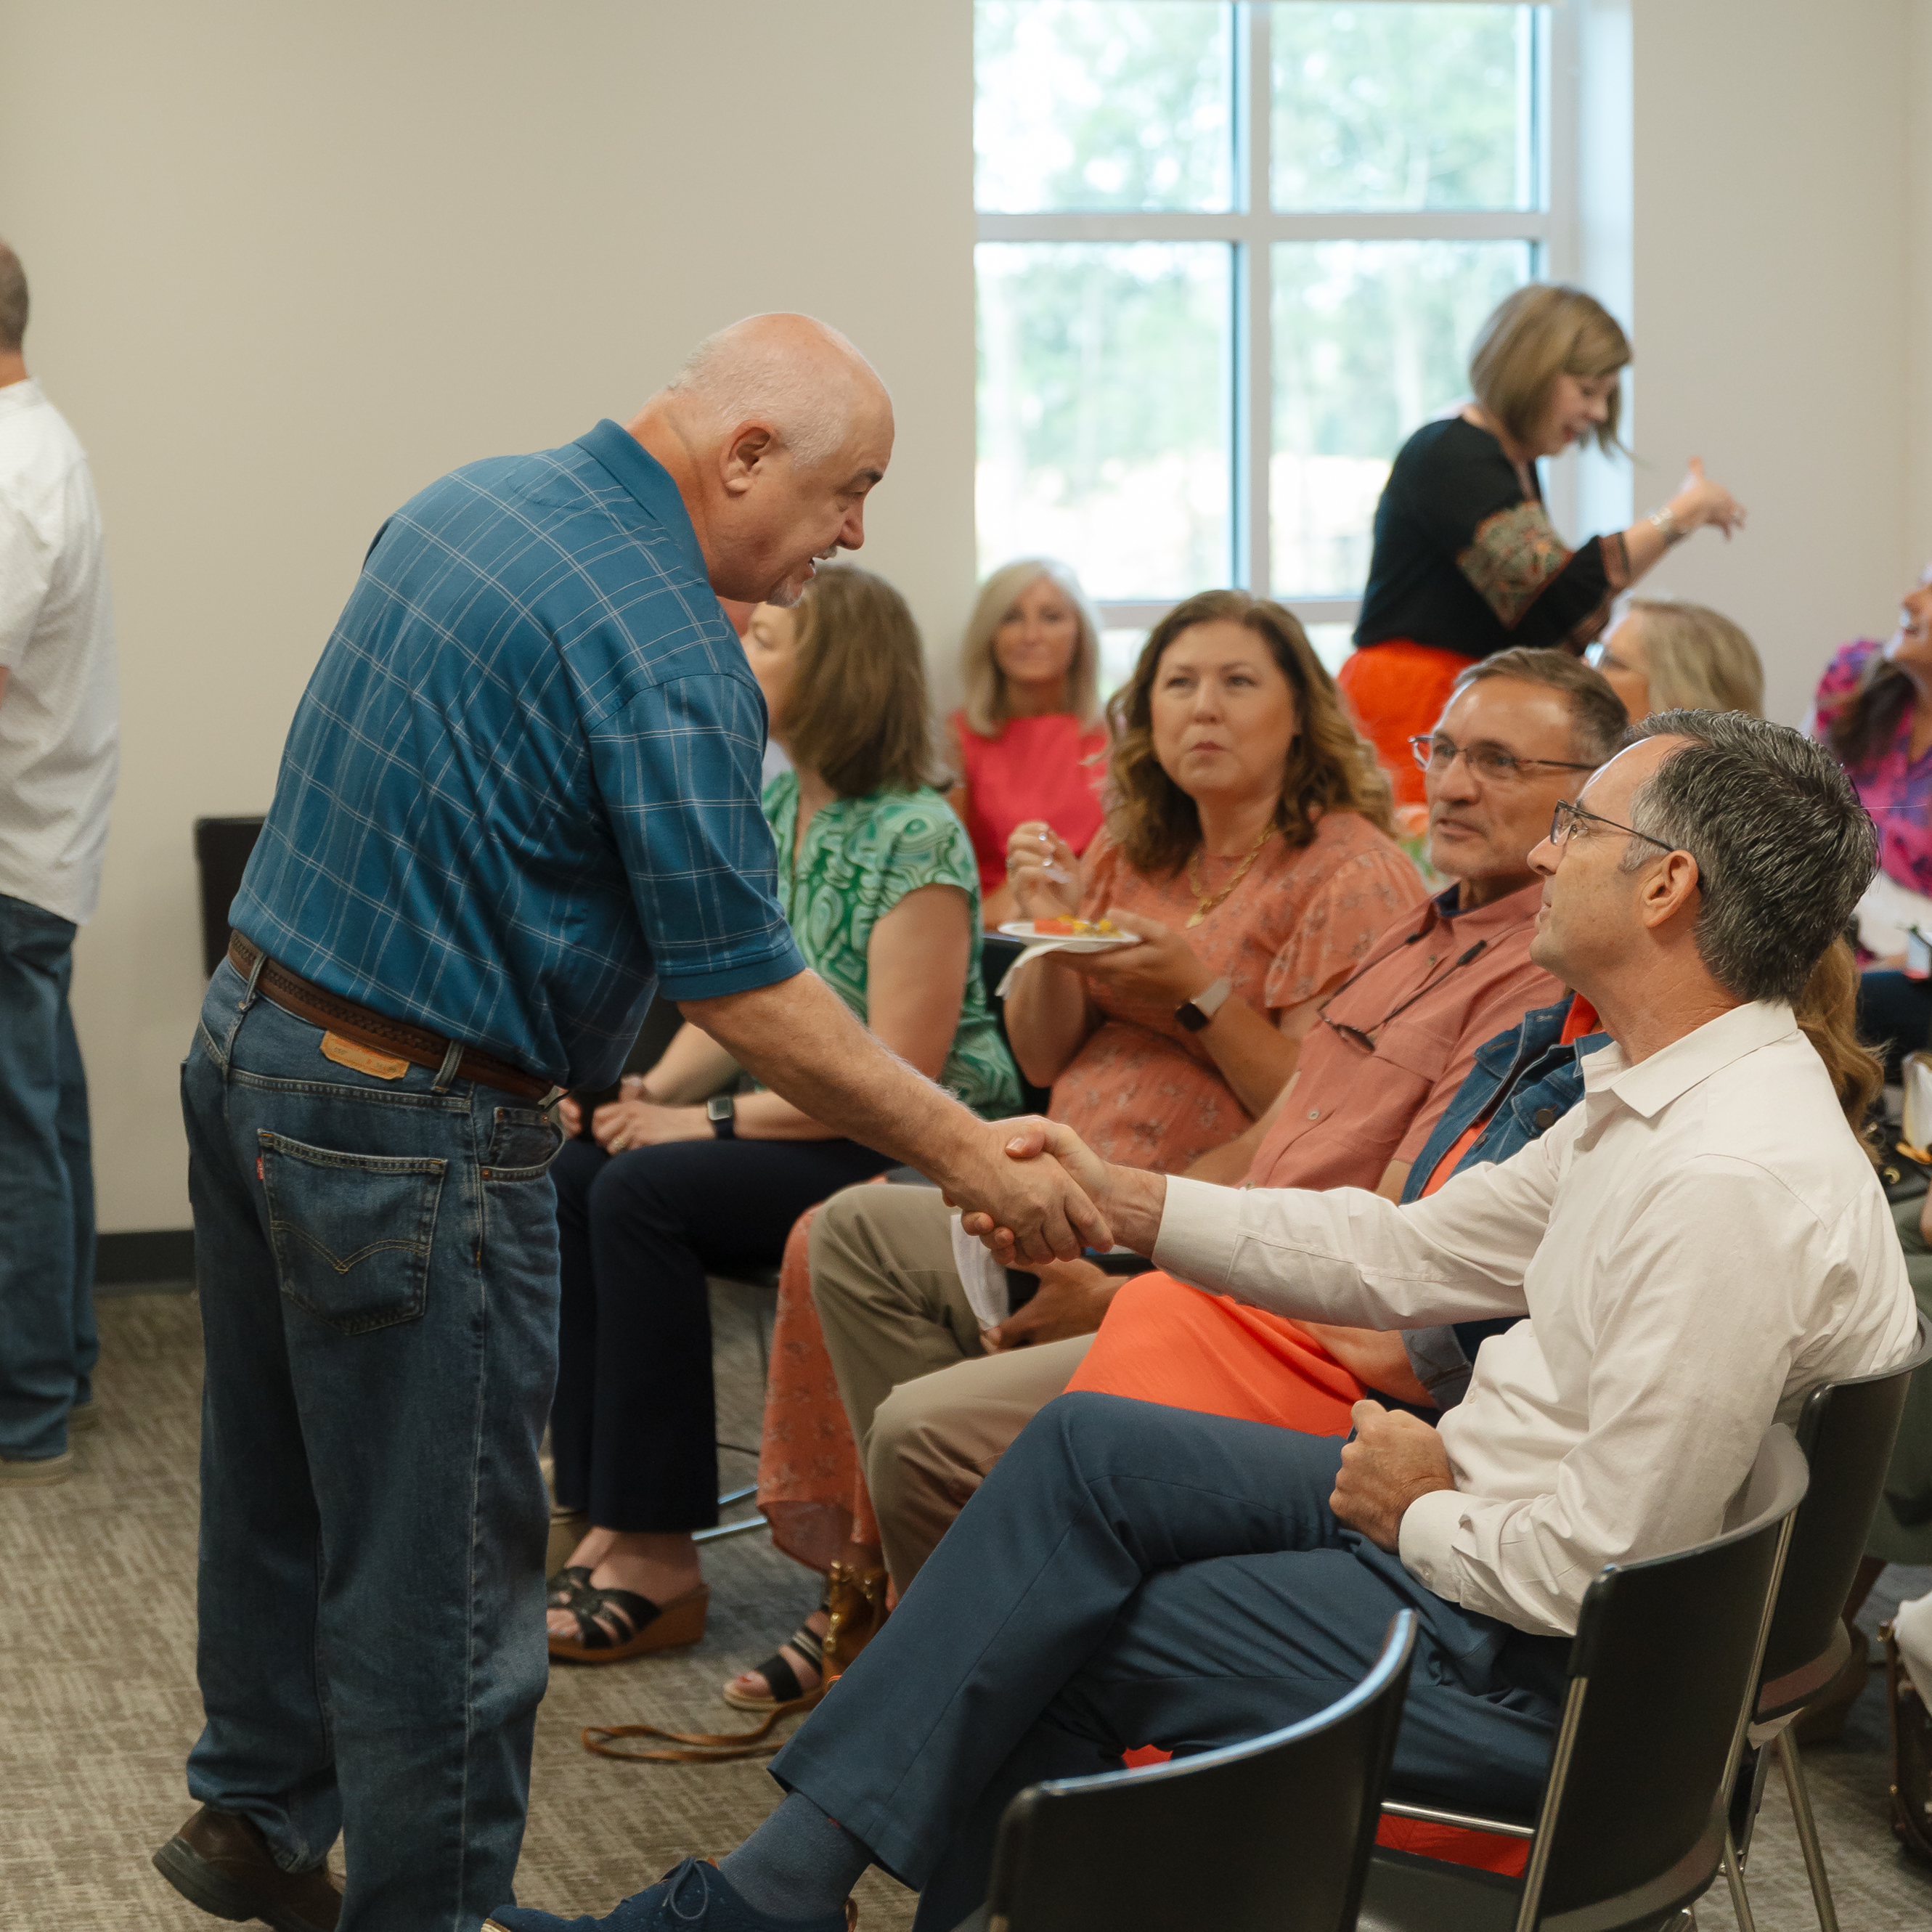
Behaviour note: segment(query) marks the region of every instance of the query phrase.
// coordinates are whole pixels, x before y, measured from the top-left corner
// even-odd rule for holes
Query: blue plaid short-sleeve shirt
[[[792,976],[804,964],[775,895],[775,850],[760,802],[764,700],[710,585],[693,529],[670,476],[622,428],[608,420],[562,448],[470,464],[432,484],[384,524],[294,718],[268,819],[230,914],[235,926],[277,960],[332,991],[572,1086],[614,1078],[656,986],[679,1000],[743,992]]]

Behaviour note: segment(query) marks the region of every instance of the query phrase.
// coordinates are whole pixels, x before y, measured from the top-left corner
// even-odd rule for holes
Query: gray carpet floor
[[[196,1932],[211,1924],[151,1870],[148,1856],[188,1812],[182,1762],[200,1726],[194,1670],[194,1566],[200,1342],[195,1302],[186,1294],[144,1294],[103,1301],[102,1426],[80,1441],[76,1478],[53,1490],[0,1495],[0,1763],[7,1823],[0,1833],[0,1928]],[[602,1670],[558,1670],[539,1718],[530,1822],[517,1888],[523,1900],[562,1912],[602,1912],[687,1852],[728,1850],[766,1814],[777,1792],[759,1763],[683,1766],[618,1763],[590,1756],[578,1742],[584,1725],[646,1721],[701,1730],[735,1729],[742,1720],[716,1696],[722,1680],[761,1658],[815,1600],[815,1581],[754,1534],[715,1545],[706,1558],[712,1594],[708,1634],[694,1649]],[[1807,1758],[1841,1920],[1849,1932],[1921,1932],[1932,1920],[1932,1875],[1898,1850],[1886,1824],[1886,1750],[1882,1678],[1875,1676],[1840,1745],[1814,1749]],[[1756,1922],[1768,1932],[1814,1924],[1784,1801],[1774,1778],[1750,1864]],[[753,1330],[743,1310],[718,1308],[721,1434],[728,1441],[755,1442],[760,1372]],[[866,1932],[909,1927],[910,1894],[875,1874],[860,1893]],[[1874,1624],[1896,1598],[1932,1587],[1932,1572],[1893,1571],[1866,1615]],[[1706,1932],[1733,1924],[1720,1888],[1700,1910]],[[727,1480],[751,1466],[728,1456]]]

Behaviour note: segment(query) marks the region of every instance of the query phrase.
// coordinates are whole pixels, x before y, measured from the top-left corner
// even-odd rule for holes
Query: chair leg
[[[1779,1734],[1775,1744],[1790,1801],[1796,1827],[1805,1863],[1822,1932],[1838,1932],[1838,1922],[1798,1749],[1788,1728]]]
[[[1755,1932],[1755,1927],[1733,1839],[1728,1827],[1726,1831],[1723,1858],[1724,1868],[1739,1932]]]
[[[767,1526],[767,1519],[761,1514],[740,1521],[699,1530],[692,1533],[692,1541],[700,1545],[763,1529]]]

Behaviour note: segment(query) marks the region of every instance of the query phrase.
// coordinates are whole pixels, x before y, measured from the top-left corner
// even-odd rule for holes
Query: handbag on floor
[[[1894,1832],[1906,1848],[1928,1863],[1932,1863],[1932,1717],[1903,1662],[1889,1622],[1879,1630],[1884,1648],[1892,1744],[1890,1798]]]

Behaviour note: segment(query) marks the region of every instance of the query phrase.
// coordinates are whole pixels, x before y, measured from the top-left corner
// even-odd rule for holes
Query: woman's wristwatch
[[[1225,976],[1216,978],[1208,987],[1176,1008],[1174,1016],[1177,1023],[1189,1032],[1198,1032],[1205,1028],[1233,991],[1230,981]]]
[[[735,1096],[728,1094],[713,1096],[706,1102],[706,1111],[714,1136],[719,1139],[729,1140],[735,1138]]]

